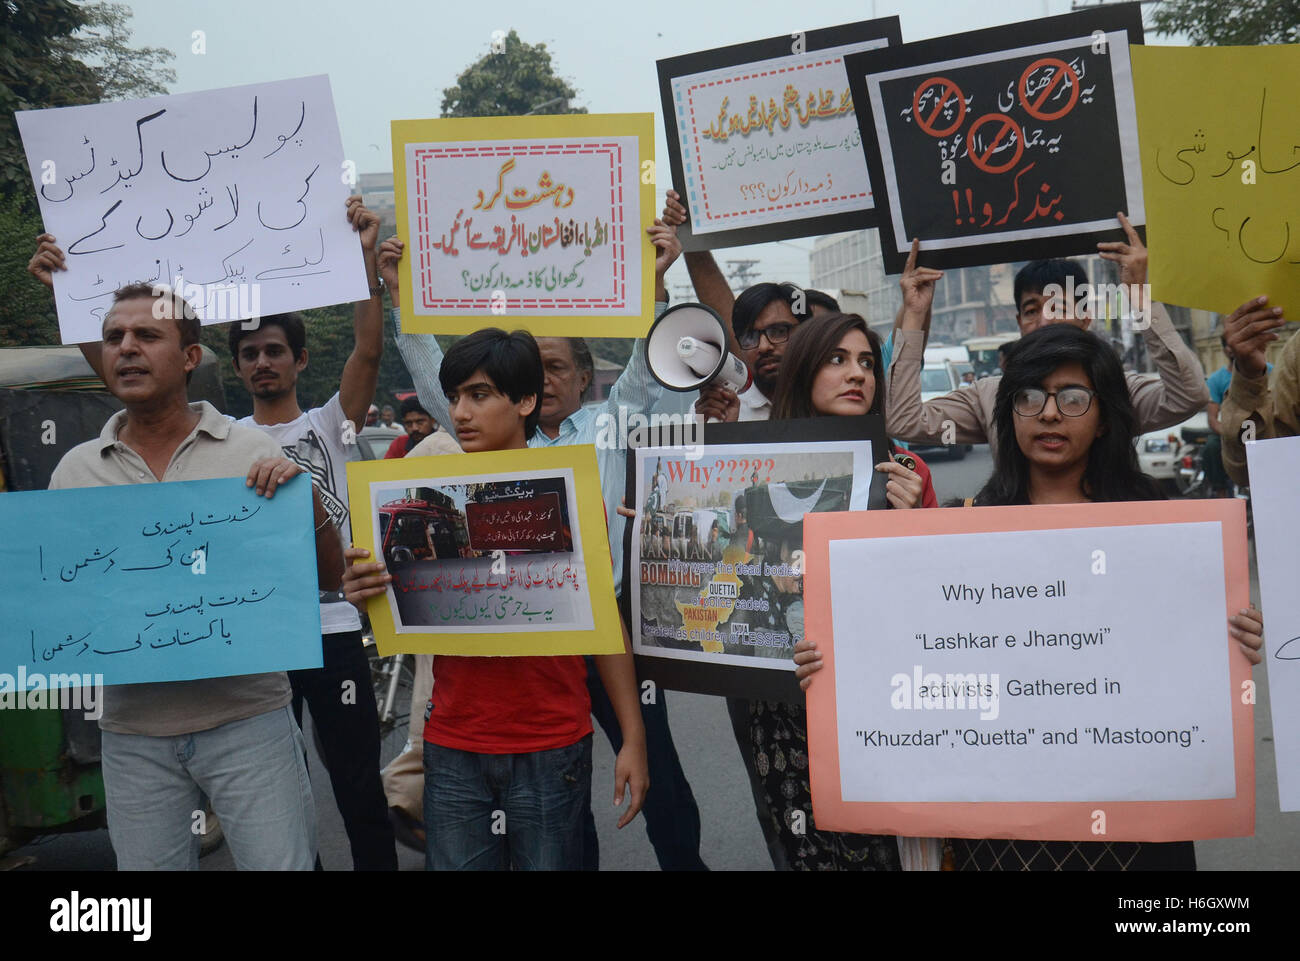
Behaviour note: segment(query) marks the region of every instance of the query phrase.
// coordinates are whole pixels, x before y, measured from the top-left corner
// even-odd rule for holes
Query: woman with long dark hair
[[[996,398],[993,417],[997,436],[994,473],[974,499],[975,505],[1131,501],[1164,499],[1155,481],[1141,472],[1134,444],[1137,422],[1122,367],[1113,349],[1091,334],[1070,324],[1054,324],[1031,333],[1012,345]],[[1054,404],[1047,404],[1049,392],[1064,391],[1054,395]]]
[[[1155,482],[1140,471],[1133,443],[1136,419],[1121,365],[1113,350],[1095,336],[1068,324],[1054,324],[1024,336],[1010,352],[995,401],[994,420],[998,441],[994,473],[972,502],[981,506],[1027,505],[1154,500],[1163,498]],[[1079,842],[954,839],[950,842],[953,866],[959,870],[1193,870],[1196,864],[1192,842]],[[1252,607],[1229,619],[1230,632],[1252,663],[1261,662],[1262,615]],[[814,641],[805,640],[796,649],[797,675],[805,689],[822,663]]]
[[[788,862],[795,870],[900,870],[899,838],[886,836],[818,831],[813,823],[809,781],[806,713],[804,705],[759,701],[751,703],[751,731],[755,764],[765,797],[767,813],[780,839]],[[884,415],[885,403],[880,341],[860,316],[835,313],[803,321],[791,335],[781,366],[773,399],[772,420],[825,416]],[[890,458],[875,468],[888,475],[886,495],[890,508],[938,507],[929,472],[921,459],[891,447],[906,463]]]

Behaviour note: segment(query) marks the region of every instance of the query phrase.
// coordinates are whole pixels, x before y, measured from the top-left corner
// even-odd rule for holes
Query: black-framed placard
[[[884,265],[890,273],[902,272],[913,236],[920,238],[923,265],[944,268],[1095,253],[1097,241],[1125,239],[1115,214],[1123,210],[1135,226],[1145,222],[1129,45],[1143,42],[1140,5],[1128,3],[849,55],[845,61],[875,199]]]
[[[661,60],[657,64],[673,181],[691,215],[677,233],[686,251],[712,249],[857,229],[875,225],[873,198],[844,66],[845,55],[902,43],[897,16],[790,34]]]
[[[794,675],[793,647],[803,635],[802,535],[804,514],[815,511],[843,511],[886,507],[884,475],[873,467],[890,456],[882,417],[861,416],[708,425],[698,447],[641,446],[629,449],[626,504],[636,505],[637,519],[627,525],[625,536],[624,600],[639,676],[667,689],[802,703]]]

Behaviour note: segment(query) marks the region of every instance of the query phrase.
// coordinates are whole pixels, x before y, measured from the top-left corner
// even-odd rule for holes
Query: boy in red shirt
[[[592,729],[584,659],[580,656],[462,657],[439,655],[434,658],[434,692],[425,728],[425,779],[426,869],[435,870],[551,869],[582,869],[582,813],[591,784]],[[492,328],[466,336],[447,352],[438,375],[448,398],[456,436],[465,452],[522,449],[537,426],[544,377],[540,354],[532,335]],[[618,824],[621,829],[639,813],[649,783],[644,735],[628,634],[621,622],[625,653],[594,658],[624,734],[615,769],[615,805],[630,791],[630,805]],[[391,579],[381,563],[357,563],[370,553],[354,546],[345,552],[349,566],[343,580],[346,599],[359,606],[384,592]]]

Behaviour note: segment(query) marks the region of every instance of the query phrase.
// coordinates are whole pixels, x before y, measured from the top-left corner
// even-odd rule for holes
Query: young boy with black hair
[[[583,864],[583,810],[591,788],[592,729],[584,659],[580,656],[468,657],[438,655],[434,659],[434,690],[424,730],[426,867],[431,870],[580,870]],[[449,403],[452,428],[465,452],[524,449],[539,420],[545,377],[538,345],[530,334],[490,328],[468,335],[446,352],[438,375]],[[618,825],[623,828],[640,810],[649,784],[645,740],[628,634],[620,618],[625,653],[594,658],[624,735],[615,768],[615,805],[630,791],[630,803]],[[358,563],[370,553],[354,546],[346,551],[345,596],[355,605],[384,592],[391,579],[381,563]]]

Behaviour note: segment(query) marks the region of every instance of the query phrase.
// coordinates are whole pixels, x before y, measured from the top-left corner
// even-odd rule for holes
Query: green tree
[[[0,301],[0,347],[58,344],[58,328],[52,298],[25,270],[42,228],[31,178],[13,112],[163,94],[176,75],[165,65],[174,55],[159,48],[134,48],[129,45],[131,12],[124,4],[103,2],[78,4],[64,0],[6,0],[0,3],[0,287],[6,294]]]
[[[0,3],[0,195],[17,198],[27,210],[36,210],[29,171],[14,115],[16,111],[98,102],[102,89],[94,70],[66,52],[65,45],[70,37],[89,22],[86,8],[65,0],[6,0]]]
[[[554,72],[550,54],[544,43],[533,45],[523,43],[513,28],[500,43],[500,52],[483,55],[458,76],[456,85],[444,89],[441,111],[444,118],[505,116],[524,115],[534,111],[545,114],[586,113],[586,107],[574,107],[569,104],[577,95],[577,90]]]
[[[46,288],[26,273],[26,267],[34,249],[34,239],[42,230],[40,218],[15,198],[0,196],[0,283],[5,293],[0,299],[0,347],[55,345],[59,343],[58,328],[53,299]]]
[[[1300,0],[1163,0],[1154,9],[1150,22],[1153,32],[1164,35],[1185,35],[1192,45],[1247,45],[1296,43],[1300,38]]]
[[[168,94],[168,85],[176,83],[176,73],[167,65],[176,58],[172,51],[157,47],[132,47],[130,23],[132,12],[125,3],[96,2],[81,5],[86,23],[76,34],[56,39],[53,46],[62,56],[82,63],[90,67],[101,90],[100,100],[110,101]]]
[[[587,113],[586,107],[571,106],[578,92],[570,83],[555,74],[551,56],[544,43],[533,45],[522,42],[515,30],[511,30],[500,43],[500,52],[483,55],[458,76],[456,85],[443,90],[442,117],[476,117],[525,115],[535,110],[540,114]],[[594,356],[625,366],[632,350],[631,341],[616,338],[606,339],[597,338],[587,341]],[[439,338],[445,349],[455,339]],[[392,383],[381,373],[381,385]],[[386,345],[385,366],[389,357]]]

